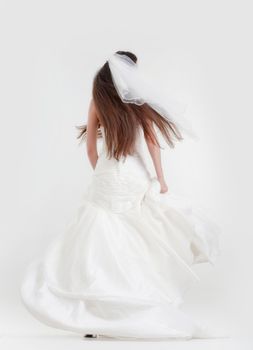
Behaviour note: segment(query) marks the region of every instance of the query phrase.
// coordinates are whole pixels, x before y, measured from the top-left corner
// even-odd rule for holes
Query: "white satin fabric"
[[[106,146],[104,142],[91,182],[83,196],[82,202],[76,214],[68,225],[66,231],[56,236],[41,257],[30,263],[25,272],[21,288],[21,297],[24,304],[31,313],[42,322],[50,326],[83,334],[89,333],[115,337],[154,338],[185,338],[206,337],[207,328],[193,320],[179,309],[184,294],[199,278],[193,269],[192,265],[205,262],[214,263],[219,253],[219,229],[203,212],[181,197],[168,193],[160,194],[158,181],[150,176],[138,142],[136,146],[136,153],[118,161],[106,158]]]

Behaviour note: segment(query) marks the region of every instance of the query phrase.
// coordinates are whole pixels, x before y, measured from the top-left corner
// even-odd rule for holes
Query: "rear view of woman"
[[[207,262],[214,263],[219,252],[219,231],[216,226],[202,211],[178,196],[171,194],[166,182],[161,160],[158,132],[172,148],[177,141],[183,140],[183,132],[187,133],[187,125],[182,118],[172,113],[142,78],[137,62],[137,57],[131,52],[119,51],[112,55],[96,73],[93,84],[93,96],[90,103],[87,126],[82,128],[80,136],[85,138],[89,160],[94,170],[91,181],[83,197],[82,202],[75,216],[69,224],[67,230],[56,237],[41,257],[31,263],[25,274],[21,290],[22,300],[29,311],[41,321],[52,327],[72,331],[83,335],[136,338],[179,338],[188,339],[208,336],[208,329],[203,325],[199,324],[181,311],[179,307],[183,300],[183,295],[199,278],[192,268],[194,264]],[[148,169],[144,150],[145,146],[149,151],[156,175],[152,177]],[[102,138],[102,148],[98,153],[97,142],[98,138]]]

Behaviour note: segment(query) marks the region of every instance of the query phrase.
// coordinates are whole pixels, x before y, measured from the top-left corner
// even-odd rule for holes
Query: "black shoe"
[[[97,338],[97,335],[95,334],[85,334],[84,337],[87,338]]]

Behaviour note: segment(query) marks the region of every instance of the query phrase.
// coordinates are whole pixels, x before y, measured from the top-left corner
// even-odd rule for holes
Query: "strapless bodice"
[[[91,193],[92,201],[100,205],[118,212],[124,211],[133,207],[139,206],[144,195],[151,181],[151,176],[145,163],[143,155],[139,146],[139,139],[137,137],[135,151],[132,155],[128,155],[117,160],[114,158],[109,158],[107,154],[107,148],[104,136],[104,128],[101,126],[102,136],[102,145],[92,179]],[[137,136],[141,138],[141,134]]]

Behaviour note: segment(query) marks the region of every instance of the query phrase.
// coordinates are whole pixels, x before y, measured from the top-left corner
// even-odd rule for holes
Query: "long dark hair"
[[[151,140],[152,142],[160,147],[157,137],[150,125],[155,124],[170,147],[174,147],[175,141],[184,139],[175,125],[165,117],[161,115],[154,110],[147,104],[138,105],[130,103],[124,103],[120,98],[114,86],[108,61],[106,62],[97,72],[94,78],[93,83],[92,95],[98,116],[99,121],[97,134],[100,138],[101,134],[100,126],[103,125],[105,133],[105,141],[107,146],[107,150],[109,158],[113,157],[118,160],[121,156],[125,156],[133,152],[139,126],[142,127],[145,137]],[[136,55],[127,51],[117,51],[118,54],[126,55],[136,63],[138,59]],[[87,132],[87,124],[79,127],[80,132],[77,138],[84,139]]]

